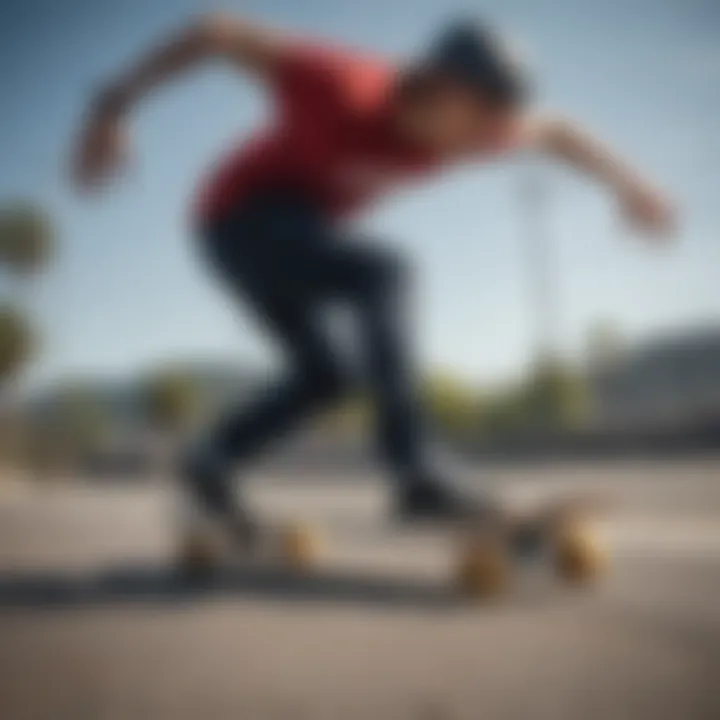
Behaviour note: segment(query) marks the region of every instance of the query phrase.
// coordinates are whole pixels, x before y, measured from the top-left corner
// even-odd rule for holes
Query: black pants
[[[288,196],[271,196],[255,201],[208,229],[203,242],[212,267],[235,296],[250,305],[257,316],[278,339],[287,357],[289,370],[284,378],[249,403],[223,418],[211,433],[209,446],[227,462],[240,463],[258,454],[270,441],[287,432],[306,416],[342,398],[350,381],[347,362],[323,321],[322,309],[334,300],[347,305],[356,321],[359,343],[377,412],[379,451],[399,483],[425,482],[429,475],[415,390],[415,380],[408,353],[406,334],[408,326],[407,310],[408,272],[396,255],[347,237],[311,205]]]

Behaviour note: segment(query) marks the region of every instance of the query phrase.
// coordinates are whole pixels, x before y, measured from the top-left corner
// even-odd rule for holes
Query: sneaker
[[[465,489],[445,483],[434,482],[432,483],[418,483],[402,488],[396,500],[396,513],[401,520],[406,521],[426,520],[431,521],[450,521],[489,518],[495,513],[495,507],[487,498],[472,493]]]
[[[496,501],[450,484],[438,483],[415,484],[402,489],[396,500],[396,514],[403,521],[411,522],[415,521],[442,522],[469,521],[481,523],[487,522],[490,528],[495,524],[499,533],[504,534],[507,539],[513,557],[522,563],[531,563],[541,556],[547,540],[546,525],[540,518],[515,518]]]
[[[235,547],[245,550],[250,550],[259,542],[260,530],[259,524],[247,507],[242,504],[234,490],[230,474],[222,463],[212,462],[208,454],[189,453],[183,460],[178,474],[191,504],[203,515],[224,526],[231,542]]]

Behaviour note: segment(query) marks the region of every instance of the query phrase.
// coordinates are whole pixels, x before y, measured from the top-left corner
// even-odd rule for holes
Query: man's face
[[[499,151],[508,145],[518,118],[518,113],[511,107],[495,103],[451,79],[437,78],[431,83],[409,103],[405,111],[407,129],[414,139],[440,155],[451,157],[466,154]]]

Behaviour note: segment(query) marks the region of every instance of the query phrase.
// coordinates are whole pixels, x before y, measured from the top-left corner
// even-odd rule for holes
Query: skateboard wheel
[[[292,523],[281,529],[280,535],[280,550],[282,558],[289,566],[299,569],[303,569],[311,567],[316,563],[322,552],[322,538],[316,528],[304,523]]]
[[[555,550],[555,568],[558,575],[567,582],[580,585],[591,582],[603,574],[607,569],[609,561],[608,552],[597,533],[591,526],[580,524],[571,526],[561,533],[557,540]]]
[[[487,599],[501,595],[508,590],[511,582],[511,562],[507,550],[498,542],[491,543],[479,541],[474,541],[466,544],[462,549],[457,569],[457,582],[459,589],[462,594],[475,599]]]

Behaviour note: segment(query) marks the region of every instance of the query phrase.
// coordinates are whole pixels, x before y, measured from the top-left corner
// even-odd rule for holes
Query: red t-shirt
[[[296,189],[336,216],[359,209],[393,185],[432,169],[438,163],[429,154],[407,144],[394,131],[389,111],[397,74],[395,67],[379,59],[317,46],[297,45],[288,48],[273,77],[277,104],[275,122],[266,130],[240,147],[216,167],[201,189],[198,211],[202,220],[217,218],[252,195],[267,189]]]

